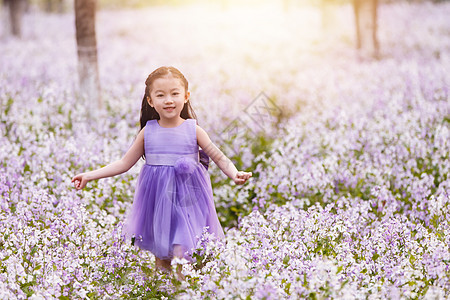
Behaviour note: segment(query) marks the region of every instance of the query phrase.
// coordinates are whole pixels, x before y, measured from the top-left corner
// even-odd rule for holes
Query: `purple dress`
[[[165,128],[160,126],[156,119],[148,121],[144,130],[144,139],[146,163],[140,173],[131,212],[128,216],[125,229],[128,236],[136,236],[135,244],[142,248],[150,251],[157,257],[161,259],[169,259],[173,258],[174,245],[181,245],[184,254],[187,250],[189,255],[184,257],[189,259],[195,246],[205,227],[208,227],[208,232],[213,233],[220,239],[224,236],[223,231],[218,219],[214,205],[213,196],[209,175],[204,166],[199,163],[199,147],[197,143],[196,128],[196,120],[188,119],[178,126],[173,128]]]

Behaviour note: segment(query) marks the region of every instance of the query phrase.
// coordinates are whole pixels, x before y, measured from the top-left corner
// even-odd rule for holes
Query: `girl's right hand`
[[[79,190],[84,188],[89,181],[88,177],[86,173],[82,173],[73,177],[71,181],[72,182],[74,183],[74,187]]]

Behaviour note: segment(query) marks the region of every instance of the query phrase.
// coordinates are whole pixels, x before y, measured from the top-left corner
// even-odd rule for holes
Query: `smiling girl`
[[[146,86],[141,108],[140,131],[131,147],[122,158],[100,169],[76,175],[71,179],[77,189],[83,189],[89,181],[117,175],[129,170],[141,157],[145,157],[146,163],[140,172],[132,208],[127,220],[125,229],[129,236],[135,236],[135,245],[152,252],[155,256],[157,268],[171,270],[171,260],[175,257],[191,260],[192,251],[204,228],[221,239],[224,235],[215,210],[210,179],[206,168],[199,161],[199,147],[212,159],[223,172],[237,184],[243,184],[252,176],[251,172],[238,171],[234,165],[211,141],[207,133],[197,125],[194,112],[190,104],[190,94],[187,80],[180,71],[173,67],[160,67],[151,73],[145,82]]]

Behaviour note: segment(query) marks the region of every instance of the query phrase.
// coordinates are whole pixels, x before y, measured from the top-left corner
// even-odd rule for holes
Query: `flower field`
[[[450,3],[395,3],[379,6],[380,59],[357,58],[354,48],[352,9],[348,4],[335,9],[335,29],[323,32],[318,6],[293,6],[289,12],[273,4],[224,9],[219,6],[154,7],[138,10],[100,11],[96,17],[103,109],[77,98],[77,66],[73,14],[46,14],[32,9],[23,19],[23,39],[13,39],[0,27],[0,299],[140,299],[163,298],[194,299],[380,299],[444,299],[450,297],[450,94]],[[122,226],[133,199],[134,187],[143,160],[125,174],[89,183],[86,189],[76,192],[70,181],[75,173],[98,168],[120,158],[131,144],[138,131],[139,111],[147,75],[161,64],[178,67],[190,82],[191,100],[201,126],[239,167],[253,172],[253,178],[245,186],[236,186],[213,165],[210,169],[218,214],[227,236],[220,242],[205,234],[201,237],[193,265],[182,260],[185,282],[154,269],[154,257],[123,239]],[[266,95],[279,113],[277,117],[251,122],[248,112],[258,95]],[[229,124],[238,124],[239,130],[231,134]]]

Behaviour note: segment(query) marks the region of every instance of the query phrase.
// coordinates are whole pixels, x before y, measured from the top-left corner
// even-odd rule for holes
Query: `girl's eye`
[[[164,95],[162,94],[157,94],[156,97],[162,97]]]
[[[175,96],[181,94],[178,92],[173,92],[175,93],[171,94]]]

